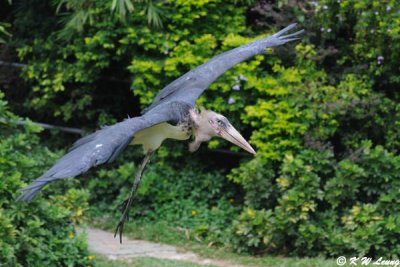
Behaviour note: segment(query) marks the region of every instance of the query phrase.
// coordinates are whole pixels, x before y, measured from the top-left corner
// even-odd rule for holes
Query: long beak
[[[226,140],[240,147],[245,150],[254,155],[256,155],[256,153],[255,151],[250,145],[241,135],[232,125],[228,125],[226,128],[221,130],[220,132],[220,136]]]

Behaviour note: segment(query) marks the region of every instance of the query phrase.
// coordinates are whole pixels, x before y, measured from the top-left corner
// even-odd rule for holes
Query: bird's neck
[[[189,113],[190,120],[193,126],[192,129],[193,129],[194,141],[189,144],[189,152],[193,152],[197,151],[201,144],[201,143],[209,140],[214,136],[214,132],[210,126],[206,115],[207,111],[203,108],[201,108],[200,111],[193,109],[190,110]]]

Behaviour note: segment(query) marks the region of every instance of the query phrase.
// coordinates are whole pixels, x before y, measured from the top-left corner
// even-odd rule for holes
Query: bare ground
[[[220,260],[204,258],[192,252],[182,251],[173,246],[141,240],[131,240],[124,236],[122,245],[119,242],[119,238],[114,238],[114,234],[112,233],[97,229],[92,228],[88,228],[84,230],[78,230],[81,232],[86,232],[88,237],[89,250],[95,253],[105,256],[110,259],[114,260],[119,259],[129,259],[135,257],[151,257],[161,259],[179,260],[197,263],[203,265],[209,265],[225,267],[245,267],[225,260]]]

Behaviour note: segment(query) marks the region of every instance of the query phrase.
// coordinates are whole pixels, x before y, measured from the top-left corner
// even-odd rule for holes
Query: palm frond
[[[121,20],[125,20],[126,16],[126,14],[133,11],[134,10],[134,6],[131,0],[113,0],[112,3],[111,7],[111,11],[117,14]]]
[[[113,0],[111,6],[111,11],[118,16],[120,20],[125,21],[127,14],[131,12],[135,9],[134,2],[139,3],[144,3],[144,10],[147,18],[148,24],[152,26],[157,28],[162,27],[161,13],[162,13],[160,9],[156,6],[153,0]]]
[[[92,18],[91,17],[90,13],[85,10],[81,10],[75,12],[71,14],[66,14],[66,15],[60,22],[64,24],[64,28],[58,32],[58,37],[61,39],[70,39],[74,34],[78,32],[82,32],[84,28],[88,21],[90,22]]]
[[[161,28],[163,26],[161,18],[161,10],[154,4],[152,0],[147,0],[146,3],[146,8],[145,8],[147,16],[148,24],[153,26],[157,28]]]
[[[7,40],[11,35],[7,30],[11,25],[8,23],[0,22],[0,44],[3,44],[7,42]]]
[[[91,1],[71,0],[52,0],[52,2],[55,7],[57,14],[63,16],[60,21],[64,26],[62,30],[60,30],[58,36],[62,39],[70,39],[75,33],[83,31],[85,25],[93,20],[91,13],[91,9],[93,8],[95,2]],[[134,3],[143,3],[143,8],[145,12],[147,19],[149,25],[158,28],[162,27],[162,21],[161,17],[162,13],[160,9],[153,0],[110,0],[111,8],[111,12],[117,15],[120,20],[125,21],[128,14],[134,11],[135,7]]]
[[[84,27],[89,21],[89,24],[92,20],[91,10],[93,6],[93,1],[69,0],[53,0],[52,2],[56,9],[56,14],[61,15],[60,23],[63,24],[63,28],[58,32],[58,39],[69,39],[75,34],[83,31]]]

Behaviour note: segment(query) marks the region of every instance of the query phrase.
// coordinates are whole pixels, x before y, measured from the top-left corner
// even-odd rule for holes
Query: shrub
[[[32,9],[52,10],[48,2],[36,1],[36,6],[27,5],[20,8],[17,16],[25,18],[15,22],[19,59],[27,63],[23,70],[22,77],[32,89],[26,95],[26,101],[22,105],[24,111],[34,111],[37,117],[42,118],[52,117],[64,122],[78,123],[92,121],[91,125],[100,117],[108,117],[112,115],[120,119],[128,113],[138,112],[139,106],[135,107],[128,100],[130,75],[133,75],[132,90],[140,99],[140,106],[144,107],[163,86],[194,66],[202,63],[220,48],[219,42],[224,42],[224,46],[228,45],[224,39],[229,34],[235,34],[244,30],[245,17],[242,16],[245,8],[240,5],[226,4],[222,1],[166,1],[158,4],[160,9],[165,10],[162,21],[166,29],[150,28],[141,11],[143,3],[134,3],[138,6],[123,24],[115,17],[110,15],[109,0],[95,2],[89,12],[92,19],[102,23],[93,23],[82,32],[75,34],[73,39],[69,41],[58,39],[59,23],[48,24],[53,18],[53,13],[41,23],[29,16]],[[26,31],[32,31],[31,26],[33,22],[37,23],[32,39],[23,37]],[[115,88],[127,89],[116,93]],[[118,74],[110,79],[108,73]],[[112,104],[108,99],[113,98]]]
[[[276,95],[276,89],[269,94],[268,86],[264,85],[266,97],[259,99],[255,106],[248,106],[245,119],[257,127],[252,136],[252,141],[258,148],[259,157],[233,171],[229,176],[235,182],[241,184],[245,190],[246,207],[233,225],[233,242],[238,250],[257,252],[265,251],[313,256],[322,254],[330,256],[345,255],[361,255],[395,257],[398,253],[399,232],[394,222],[398,220],[398,209],[394,198],[399,177],[399,156],[394,152],[387,150],[394,147],[387,129],[391,129],[395,123],[387,121],[387,116],[395,116],[398,105],[392,100],[374,92],[370,84],[363,79],[351,74],[344,77],[338,86],[327,85],[325,73],[316,69],[314,64],[304,61],[304,53],[314,54],[307,46],[298,45],[297,49],[300,57],[296,67],[286,68],[275,64],[275,76],[268,75],[264,80],[271,84],[279,85],[280,94]]]
[[[400,25],[399,21],[400,15],[398,11],[399,7],[399,3],[393,0],[389,1],[372,1],[366,0],[356,1],[352,0],[340,1],[325,1],[320,1],[314,6],[315,18],[315,22],[320,26],[317,34],[321,36],[321,41],[324,42],[324,46],[331,46],[337,49],[335,56],[336,58],[337,68],[341,68],[347,72],[355,72],[368,75],[377,90],[385,91],[391,96],[393,92],[386,91],[391,87],[400,85],[400,79],[396,70],[397,60],[400,56],[399,51]],[[394,93],[398,97],[398,94]]]
[[[19,194],[18,190],[27,185],[32,178],[38,177],[47,166],[56,158],[56,154],[39,144],[37,134],[41,130],[33,125],[28,125],[22,129],[16,126],[15,121],[20,119],[7,110],[7,103],[2,99],[4,95],[0,91],[0,111],[2,122],[0,133],[1,138],[0,145],[0,193],[1,197],[0,202],[0,266],[85,266],[92,262],[87,258],[88,254],[85,236],[77,236],[72,222],[76,222],[82,219],[82,212],[86,207],[87,191],[72,189],[62,196],[55,196],[48,199],[40,197],[29,203],[17,203],[16,198]]]

